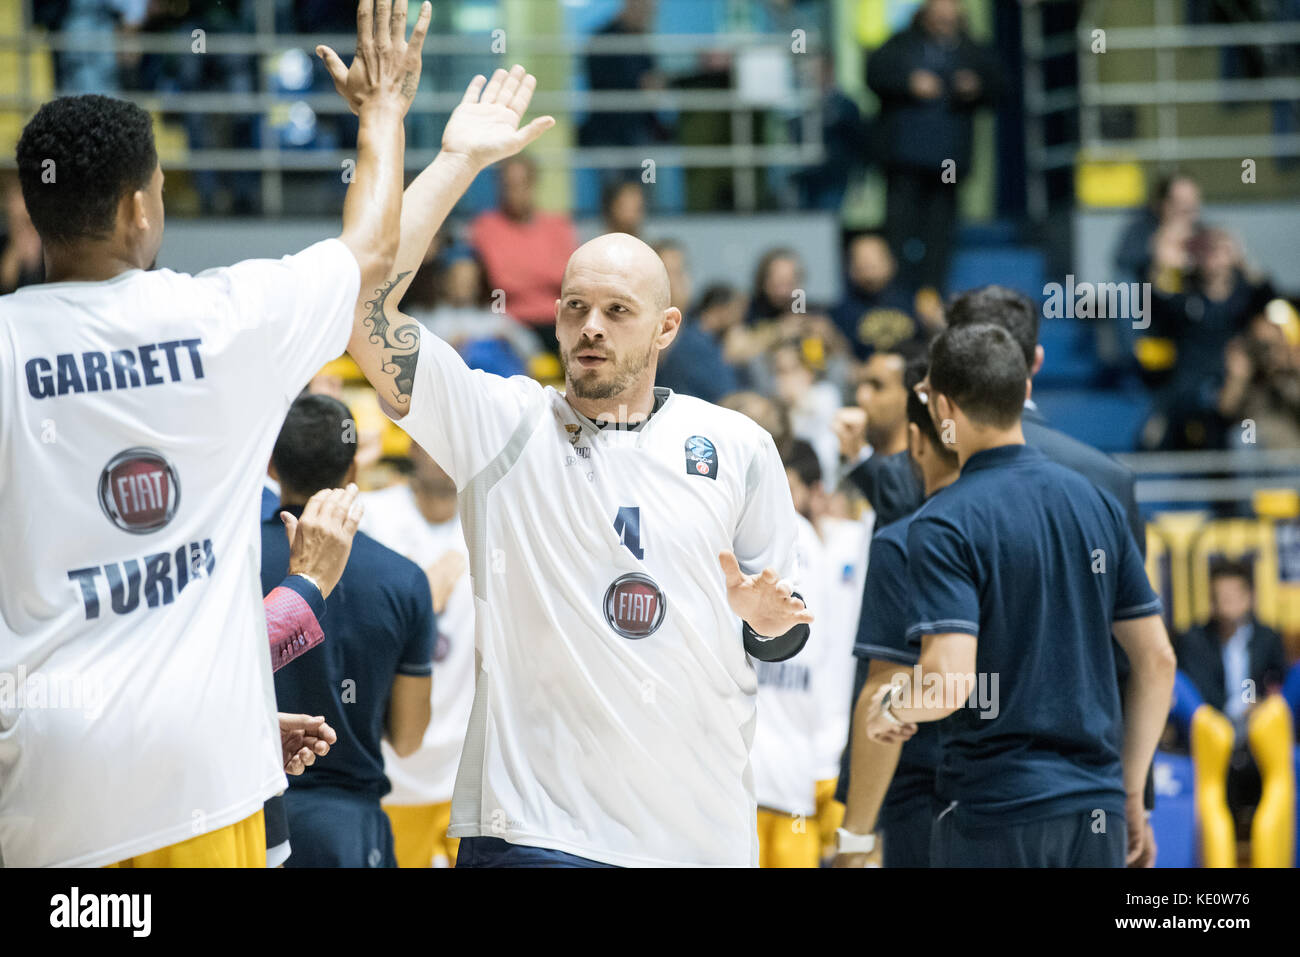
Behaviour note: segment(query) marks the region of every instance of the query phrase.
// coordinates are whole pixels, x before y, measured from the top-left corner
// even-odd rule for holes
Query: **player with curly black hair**
[[[408,44],[405,2],[359,0],[357,53],[350,68],[324,46],[316,51],[359,117],[357,167],[345,199],[342,234],[279,260],[250,260],[191,276],[153,267],[164,235],[163,180],[147,112],[101,95],[59,98],[45,105],[27,125],[17,151],[25,203],[44,242],[48,281],[0,298],[0,525],[25,544],[0,553],[0,674],[25,675],[25,685],[74,689],[56,708],[35,699],[0,706],[0,856],[6,866],[263,866],[267,860],[262,802],[286,786],[258,574],[259,533],[251,513],[284,411],[318,368],[345,350],[360,303],[372,298],[394,263],[400,229],[404,151],[403,119],[416,92],[431,6],[426,2]]]

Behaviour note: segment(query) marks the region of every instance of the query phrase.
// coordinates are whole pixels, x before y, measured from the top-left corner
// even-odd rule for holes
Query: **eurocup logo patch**
[[[180,488],[176,470],[164,456],[152,449],[136,447],[124,451],[113,457],[101,472],[98,488],[99,502],[105,515],[118,528],[131,534],[147,534],[162,528],[171,521],[179,504]]]
[[[619,577],[608,587],[603,604],[605,618],[612,629],[622,637],[630,639],[642,639],[654,633],[661,626],[665,613],[665,602],[662,590],[649,576],[639,573],[630,573]]]
[[[716,480],[718,467],[718,461],[715,447],[711,440],[699,435],[695,435],[687,439],[685,443],[686,466],[687,474],[697,474]]]

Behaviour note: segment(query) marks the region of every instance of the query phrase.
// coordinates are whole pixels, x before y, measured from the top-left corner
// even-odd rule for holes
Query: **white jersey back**
[[[126,272],[107,282],[36,285],[0,299],[0,524],[6,541],[0,559],[0,851],[8,866],[101,865],[159,848],[239,821],[285,786],[260,585],[259,491],[286,407],[318,367],[346,348],[359,282],[357,262],[342,242],[327,240],[284,260],[249,261],[190,277],[167,270]]]
[[[839,776],[842,753],[848,738],[856,660],[852,654],[857,635],[874,514],[869,511],[861,521],[825,517],[819,523],[824,573],[822,583],[817,628],[819,642],[813,659],[822,710],[815,744],[818,780],[833,780]]]
[[[576,413],[561,394],[522,377],[504,379],[467,368],[448,344],[426,334],[418,358],[410,412],[400,423],[457,483],[476,600],[478,670],[474,705],[453,799],[451,837],[496,836],[511,842],[553,848],[615,865],[757,865],[756,817],[749,753],[755,714],[755,675],[742,643],[741,623],[729,608],[718,552],[732,548],[745,572],[771,567],[796,580],[794,510],[783,468],[769,435],[743,415],[672,393],[639,430],[601,429]]]
[[[381,742],[386,773],[392,788],[382,803],[397,805],[441,804],[450,801],[474,696],[474,605],[470,576],[465,572],[453,589],[442,612],[437,615],[437,636],[431,694],[431,718],[419,750],[406,757],[398,756],[386,739]],[[430,524],[421,513],[410,486],[403,484],[364,495],[365,509],[361,530],[426,569],[450,550],[468,557],[459,517],[439,524]]]
[[[819,724],[825,713],[824,669],[817,667],[824,653],[821,616],[826,613],[824,548],[812,524],[801,515],[796,515],[799,566],[802,571],[801,595],[817,616],[817,642],[795,657],[783,662],[757,662],[757,722],[752,749],[752,761],[758,806],[769,810],[808,817],[815,813],[815,786],[817,781]]]

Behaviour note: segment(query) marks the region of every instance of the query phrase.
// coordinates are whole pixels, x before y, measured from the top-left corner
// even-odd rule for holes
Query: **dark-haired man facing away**
[[[1122,866],[1137,858],[1144,852],[1143,788],[1173,691],[1174,657],[1139,554],[1119,504],[1076,472],[1051,462],[1024,441],[1020,420],[1028,388],[1023,354],[1010,334],[999,326],[976,324],[947,329],[932,345],[928,378],[919,385],[942,440],[955,446],[962,468],[960,479],[924,504],[908,528],[908,566],[911,601],[909,640],[920,653],[918,669],[882,688],[872,700],[866,732],[876,742],[942,717],[940,791],[948,805],[933,823],[931,866]],[[1121,714],[1111,634],[1129,656],[1132,672]]]
[[[265,866],[263,801],[286,786],[263,612],[257,589],[258,537],[246,504],[254,501],[282,412],[319,366],[346,349],[355,313],[391,269],[400,231],[404,115],[414,95],[430,8],[425,4],[409,45],[405,40],[405,4],[361,0],[356,68],[348,73],[331,51],[325,56],[360,115],[356,175],[345,196],[342,233],[281,260],[251,260],[192,276],[152,268],[163,238],[163,181],[148,113],[127,102],[93,95],[55,99],[36,112],[18,143],[17,162],[26,206],[44,245],[48,282],[0,298],[0,522],[7,546],[0,553],[0,676],[76,689],[87,707],[0,706],[0,856],[8,866],[97,866],[149,855],[152,866]]]
[[[321,623],[326,641],[274,676],[277,700],[284,710],[322,716],[338,733],[338,742],[308,775],[294,778],[283,798],[292,850],[285,866],[395,867],[392,833],[379,801],[390,789],[379,741],[386,737],[401,757],[418,749],[431,715],[430,692],[435,635],[433,604],[427,577],[417,565],[358,531],[346,569],[325,603],[328,613]],[[307,394],[292,404],[272,454],[270,474],[281,486],[281,509],[296,516],[316,491],[350,483],[355,476],[355,424],[346,405],[331,397]],[[278,515],[262,522],[262,588],[269,592],[282,579],[291,557]]]

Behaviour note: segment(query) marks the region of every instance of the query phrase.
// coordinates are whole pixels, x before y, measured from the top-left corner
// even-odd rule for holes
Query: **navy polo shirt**
[[[956,803],[957,820],[976,825],[1017,824],[1095,808],[1123,815],[1122,724],[1111,627],[1113,621],[1158,614],[1161,606],[1148,581],[1138,549],[1119,503],[1078,473],[1049,461],[1038,448],[1009,444],[980,452],[966,462],[959,480],[924,504],[910,523],[907,536],[911,610],[908,640],[918,651],[925,634],[966,633],[977,636],[977,684],[971,700],[940,724],[940,795]]]
[[[858,658],[882,660],[909,666],[918,662],[918,650],[907,641],[910,607],[907,561],[907,532],[915,513],[894,522],[877,532],[871,543],[862,607],[854,653]],[[924,801],[925,814],[936,793],[936,777],[940,754],[938,722],[919,723],[917,733],[903,745],[895,773],[877,816],[882,827],[907,822],[916,811],[918,801]]]
[[[378,800],[389,791],[380,745],[395,675],[430,676],[437,628],[427,576],[419,566],[359,531],[355,536],[345,572],[324,603],[328,612],[321,622],[324,641],[273,675],[279,711],[322,716],[337,733],[338,742],[303,775],[289,778],[293,789],[327,786],[346,789]],[[287,572],[290,547],[278,512],[262,523],[262,586],[265,594],[282,582]],[[282,510],[301,515],[301,507],[289,507]]]

